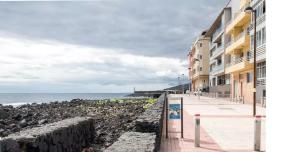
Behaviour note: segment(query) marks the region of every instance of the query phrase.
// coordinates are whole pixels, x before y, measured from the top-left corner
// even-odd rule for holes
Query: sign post
[[[180,97],[181,102],[179,103],[169,104],[168,102],[168,98],[166,99],[166,103],[167,107],[166,112],[167,117],[166,120],[166,138],[168,138],[168,121],[171,120],[179,120],[180,118],[181,122],[181,138],[184,138],[183,129],[183,97]]]
[[[254,139],[254,150],[256,151],[260,151],[261,137],[261,116],[256,116],[255,119],[255,124],[254,128],[255,126],[254,131],[255,132]]]
[[[200,114],[195,114],[195,141],[194,139],[195,142],[194,143],[195,147],[200,147]]]

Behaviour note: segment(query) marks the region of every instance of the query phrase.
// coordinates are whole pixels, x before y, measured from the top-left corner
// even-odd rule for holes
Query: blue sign
[[[180,118],[181,116],[180,112],[181,108],[180,110],[180,104],[169,104],[169,119],[182,119]]]

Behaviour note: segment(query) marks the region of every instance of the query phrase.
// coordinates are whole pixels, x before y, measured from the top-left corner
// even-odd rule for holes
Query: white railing
[[[212,40],[215,40],[220,33],[222,33],[223,27],[224,26],[220,26],[217,30],[216,29],[212,36]]]
[[[247,31],[245,30],[244,30],[235,37],[234,38],[234,42],[238,41],[238,40],[247,35]]]
[[[258,86],[265,85],[266,85],[266,78],[257,78],[257,84]]]
[[[257,26],[264,22],[266,19],[265,14],[263,14],[263,15],[257,18],[256,20],[256,24]],[[249,25],[248,30],[251,31],[254,27],[254,22],[252,21],[253,22]]]
[[[249,61],[249,58],[244,56],[245,57],[240,57],[236,58],[232,57],[234,58],[231,58],[231,62],[226,64],[226,67],[229,67],[240,63]]]
[[[212,74],[220,71],[224,69],[224,64],[219,64],[221,65],[218,65],[212,68],[213,69],[209,72]]]
[[[266,54],[266,51],[265,44],[261,44],[263,45],[258,46],[256,50],[256,56],[258,57]],[[254,58],[254,52],[253,48],[252,48],[249,54],[249,58],[252,59]]]

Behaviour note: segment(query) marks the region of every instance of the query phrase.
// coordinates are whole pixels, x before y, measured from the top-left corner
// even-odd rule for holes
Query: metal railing
[[[212,36],[212,40],[215,40],[218,35],[219,37],[220,32],[221,34],[223,30],[223,26],[221,26],[216,30],[215,31]]]
[[[259,46],[257,46],[256,53],[257,58],[258,57],[262,55],[265,55],[266,53],[266,48],[265,43]],[[253,57],[254,51],[254,50],[252,47],[251,50],[249,53],[250,58],[251,60],[254,56]]]
[[[256,24],[257,26],[264,22],[266,19],[266,17],[264,13],[261,17],[260,15],[256,20]],[[251,31],[254,27],[254,23],[251,23],[248,28],[248,31]]]
[[[248,62],[249,60],[249,58],[244,56],[243,57],[233,58],[232,57],[231,62],[226,64],[226,67],[228,67],[244,62]]]
[[[221,65],[218,65],[214,67],[211,69],[210,73],[214,73],[224,69],[224,64],[219,64]]]
[[[258,86],[265,85],[266,85],[266,78],[257,78],[257,84]]]

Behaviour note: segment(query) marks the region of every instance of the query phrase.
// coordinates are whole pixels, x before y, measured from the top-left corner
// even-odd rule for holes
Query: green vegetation
[[[147,104],[144,106],[143,107],[144,109],[148,109],[150,107],[155,103],[156,103],[158,99],[153,98],[149,98],[147,101]]]

